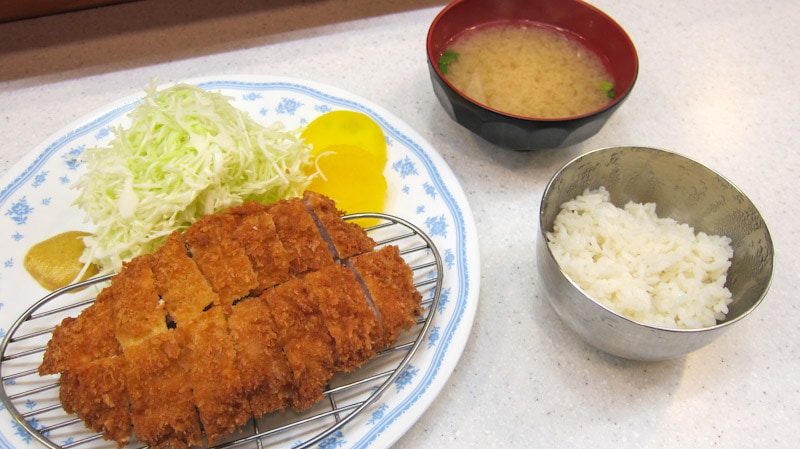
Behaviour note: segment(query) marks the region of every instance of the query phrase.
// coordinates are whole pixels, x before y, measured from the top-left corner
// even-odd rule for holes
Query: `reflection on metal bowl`
[[[680,357],[707,345],[751,313],[761,303],[769,288],[773,272],[774,249],[768,228],[755,206],[741,191],[722,176],[699,163],[673,152],[643,147],[611,147],[590,152],[573,159],[557,172],[546,187],[541,201],[537,255],[540,289],[564,323],[588,343],[608,353],[628,359],[652,361]],[[596,189],[602,186],[609,191],[612,203],[619,207],[630,201],[637,203],[656,203],[658,214],[692,226],[696,232],[729,236],[734,253],[725,284],[734,296],[725,320],[710,327],[699,329],[669,329],[638,323],[606,307],[591,297],[566,275],[550,251],[546,238],[563,203],[583,193],[585,189]]]

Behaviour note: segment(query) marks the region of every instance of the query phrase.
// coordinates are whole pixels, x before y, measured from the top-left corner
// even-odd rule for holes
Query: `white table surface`
[[[479,305],[471,336],[455,371],[433,405],[394,447],[402,448],[563,447],[796,447],[800,433],[800,309],[798,299],[800,264],[800,209],[791,199],[800,176],[800,58],[800,2],[789,0],[749,0],[664,2],[592,0],[627,29],[639,52],[641,67],[635,90],[602,131],[588,141],[566,149],[518,153],[487,144],[450,120],[432,94],[424,51],[427,28],[441,6],[431,1],[228,1],[148,1],[0,25],[0,176],[53,132],[108,103],[141,90],[153,76],[165,83],[199,76],[229,74],[270,74],[304,78],[342,88],[387,108],[413,127],[439,151],[461,182],[474,213],[480,242],[482,279]],[[535,232],[539,198],[548,179],[566,160],[591,149],[622,143],[672,149],[709,165],[739,186],[759,208],[771,229],[777,256],[772,287],[761,308],[714,343],[686,357],[661,363],[638,363],[607,356],[579,341],[559,320],[536,291]]]

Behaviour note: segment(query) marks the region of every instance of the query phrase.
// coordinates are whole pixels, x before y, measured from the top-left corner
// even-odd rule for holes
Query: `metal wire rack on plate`
[[[401,335],[396,344],[380,352],[374,359],[353,372],[336,374],[327,387],[322,401],[303,413],[289,412],[273,413],[259,419],[251,419],[244,432],[233,434],[214,446],[218,449],[227,448],[277,446],[306,448],[319,444],[360,415],[369,412],[371,407],[401,375],[417,351],[428,332],[438,305],[443,279],[442,260],[432,240],[415,225],[401,218],[383,214],[355,214],[344,217],[348,220],[368,218],[377,219],[379,223],[366,230],[379,246],[396,245],[413,271],[415,285],[423,296],[423,312],[415,327]],[[18,426],[34,439],[51,449],[92,448],[112,448],[117,445],[85,427],[80,419],[64,411],[58,398],[59,380],[54,376],[39,376],[37,369],[55,325],[68,316],[74,316],[93,303],[96,294],[113,276],[106,275],[68,286],[53,292],[33,304],[10,328],[0,344],[2,359],[0,366],[0,399]],[[134,439],[128,447],[142,447]]]

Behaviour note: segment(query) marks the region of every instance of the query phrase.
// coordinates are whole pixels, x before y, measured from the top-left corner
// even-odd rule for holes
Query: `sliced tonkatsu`
[[[68,413],[75,413],[92,430],[99,433],[104,433],[104,437],[123,445],[130,441],[133,428],[129,407],[130,401],[126,378],[127,366],[125,358],[120,355],[90,361],[63,372],[60,379],[60,389],[59,394],[64,410]]]
[[[155,276],[152,270],[153,255],[146,254],[132,260],[126,264],[124,269],[125,275],[115,277],[110,288],[113,292],[114,326],[114,335],[123,352],[127,349],[140,343],[146,342],[149,338],[168,331],[167,318],[167,312],[162,300],[155,288]]]
[[[155,276],[155,287],[168,313],[168,327],[173,328],[182,351],[182,355],[191,388],[193,402],[198,411],[203,429],[208,439],[213,441],[243,426],[248,421],[250,414],[241,380],[235,364],[236,353],[228,331],[228,323],[224,316],[218,295],[192,259],[188,255],[183,239],[176,233],[170,236],[165,244],[154,255],[153,268]]]
[[[323,195],[312,192],[305,192],[304,201],[305,206],[328,242],[331,253],[336,260],[343,260],[350,257],[373,250],[376,243],[369,237],[364,229],[358,225],[341,219],[342,212],[337,209],[334,201]]]
[[[414,325],[417,317],[421,316],[421,295],[414,286],[413,274],[402,258],[396,246],[385,246],[378,250],[358,255],[348,260],[355,269],[356,273],[368,288],[370,298],[377,309],[383,326],[384,336],[384,347],[395,341],[400,333]]]
[[[396,339],[400,332],[413,326],[420,311],[420,296],[413,284],[413,273],[393,245],[377,249],[375,243],[360,226],[345,222],[331,199],[309,192],[302,197],[266,206],[250,202],[203,218],[182,233],[173,233],[155,253],[132,258],[100,293],[95,302],[75,318],[67,318],[55,328],[39,370],[40,374],[61,374],[60,396],[64,409],[82,419],[88,427],[123,446],[133,438],[150,447],[180,449],[213,443],[246,425],[250,418],[288,409],[303,411],[321,399],[334,373],[355,370]]]
[[[178,323],[189,322],[211,307],[220,305],[219,295],[215,292],[209,281],[200,270],[193,259],[189,257],[188,250],[180,233],[176,232],[167,237],[165,244],[153,255],[152,267],[156,292],[163,302],[168,314],[168,326],[177,327]]]
[[[357,279],[353,271],[338,263],[309,274],[305,278],[311,293],[318,303],[319,310],[326,326],[335,343],[336,370],[348,372],[356,368],[375,355],[383,346],[384,337],[382,325],[369,301],[364,289]]]
[[[300,276],[308,272],[317,270],[326,265],[334,263],[334,259],[329,249],[328,243],[324,240],[314,219],[305,207],[303,198],[296,198],[272,204],[268,207],[268,211],[272,217],[279,237],[290,258],[290,272],[293,277]]]
[[[248,295],[250,291],[258,286],[258,279],[245,249],[234,236],[238,225],[236,218],[232,215],[224,213],[205,215],[186,230],[185,237],[189,252],[203,274],[208,280],[219,295],[221,303],[226,309],[235,301]]]
[[[139,441],[153,448],[184,447],[202,445],[203,438],[192,392],[192,387],[187,366],[188,362],[185,351],[176,337],[175,333],[170,331],[156,335],[144,342],[126,348],[124,356],[128,364],[127,377],[127,387],[129,394],[133,428]]]
[[[132,260],[125,265],[124,276],[116,276],[111,287],[114,291],[115,335],[122,348],[123,354],[127,362],[126,383],[130,399],[131,419],[138,439],[153,448],[164,448],[202,444],[202,434],[197,418],[186,361],[186,352],[168,325],[167,310],[156,289],[156,277],[152,270],[154,255],[143,255]]]
[[[279,341],[293,376],[294,394],[291,398],[291,408],[301,411],[308,408],[323,397],[324,388],[334,373],[334,344],[321,315],[315,298],[311,297],[308,284],[299,278],[295,278],[262,293],[260,299],[269,305],[275,325]]]
[[[232,214],[236,218],[237,226],[233,236],[243,247],[250,260],[258,281],[257,287],[249,293],[256,295],[267,288],[277,285],[286,281],[290,278],[290,255],[278,235],[273,217],[267,211],[267,207],[257,202],[248,202],[242,205],[228,209],[223,213]]]
[[[176,332],[181,349],[185,353],[189,384],[191,385],[193,402],[199,413],[201,423],[207,439],[212,442],[244,426],[251,416],[247,398],[236,363],[236,350],[228,330],[228,324],[221,307],[214,307],[190,322],[178,325]]]
[[[270,306],[259,298],[246,298],[236,304],[228,318],[228,324],[232,342],[237,354],[236,365],[249,402],[249,406],[254,416],[259,417],[271,412],[287,408],[294,393],[293,372],[283,352],[278,330],[273,320]]]
[[[115,337],[115,329],[113,289],[109,287],[101,291],[93,304],[76,317],[66,317],[54,330],[48,345],[38,372],[42,375],[53,374],[65,371],[91,361],[120,354],[122,349]]]

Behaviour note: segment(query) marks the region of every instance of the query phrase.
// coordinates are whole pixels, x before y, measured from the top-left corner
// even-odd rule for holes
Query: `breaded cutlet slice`
[[[416,322],[416,317],[421,316],[421,295],[414,285],[413,274],[399,252],[399,247],[392,245],[387,245],[378,250],[357,256],[349,260],[357,274],[368,288],[370,297],[378,310],[383,324],[385,345],[390,344],[396,340],[401,331],[411,328]]]
[[[175,232],[168,237],[164,245],[154,253],[152,267],[155,278],[155,289],[163,301],[165,307],[172,321],[178,324],[190,322],[210,307],[214,305],[219,305],[219,297],[209,282],[203,275],[195,263],[189,256],[183,239],[179,232]]]
[[[383,330],[374,310],[370,305],[363,289],[353,272],[340,264],[333,264],[305,276],[304,280],[317,301],[326,326],[335,343],[335,370],[350,372],[372,357],[383,347]]]
[[[219,297],[192,259],[188,256],[182,237],[177,233],[170,236],[165,244],[154,255],[154,269],[156,277],[156,287],[176,327],[176,335],[185,355],[194,403],[199,410],[201,423],[208,439],[212,442],[245,424],[250,416],[238,372],[235,367],[235,353],[227,328],[227,324],[221,308],[212,306],[219,303]]]
[[[269,205],[268,211],[272,217],[279,237],[290,258],[290,273],[294,276],[298,276],[310,271],[315,271],[326,265],[334,263],[334,259],[313,218],[306,209],[302,198],[294,198]]]
[[[43,357],[43,361],[39,368],[39,375],[53,374],[79,367],[91,361],[120,354],[121,348],[115,337],[113,298],[113,289],[109,287],[104,289],[99,293],[95,302],[84,310],[76,317],[66,317],[60,324],[56,326]]]
[[[74,413],[83,421],[87,427],[95,432],[103,433],[103,439],[115,441],[120,448],[129,442],[132,432],[132,424],[129,406],[130,402],[126,380],[126,362],[123,356],[113,356],[91,361],[61,374],[59,393],[63,408],[68,413]]]
[[[228,332],[228,327],[224,311],[219,307],[213,307],[189,323],[179,323],[175,331],[182,349],[185,355],[194,403],[199,412],[200,420],[209,445],[213,445],[218,439],[240,428],[246,424],[251,415],[236,363],[236,354],[233,342]]]
[[[342,212],[338,210],[334,201],[326,196],[307,190],[304,194],[304,201],[307,208],[316,221],[323,237],[329,244],[335,259],[342,260],[374,249],[375,243],[361,226],[353,222],[349,222],[342,219]]]
[[[146,340],[151,337],[167,331],[166,314],[163,304],[155,288],[155,278],[151,268],[153,255],[146,254],[137,257],[124,264],[123,270],[112,278],[113,297],[115,333],[115,337],[121,346],[124,352],[128,346],[135,345]]]
[[[177,339],[174,331],[170,330],[153,336],[143,342],[123,348],[127,365],[126,376],[131,405],[131,416],[135,433],[139,442],[156,449],[179,448],[202,445],[203,438],[193,396],[186,355]]]
[[[131,417],[137,437],[140,441],[154,448],[180,447],[202,443],[202,436],[192,396],[191,387],[181,347],[174,334],[167,326],[165,308],[155,289],[155,277],[152,271],[153,255],[145,254],[132,259],[112,280],[116,321],[115,334],[122,348],[127,364],[125,373],[131,404]]]
[[[219,295],[222,306],[228,311],[233,302],[248,295],[250,291],[258,286],[258,279],[249,258],[244,249],[234,236],[237,226],[237,220],[233,215],[223,212],[206,215],[189,227],[185,233],[185,239],[189,247],[190,254],[204,275]]]
[[[228,318],[228,327],[236,354],[236,361],[243,387],[248,393],[248,399],[252,413],[257,418],[274,411],[286,409],[293,394],[293,372],[286,359],[279,341],[279,335],[268,304],[259,298],[246,298],[236,304]]]
[[[323,398],[323,390],[334,374],[334,343],[325,325],[316,301],[311,295],[307,285],[301,278],[295,278],[262,293],[260,297],[270,306],[283,351],[292,370],[295,393],[290,406],[298,411],[303,411]]]
[[[244,248],[257,275],[258,285],[251,293],[256,295],[265,289],[284,282],[290,278],[290,257],[277,234],[276,227],[271,215],[267,213],[267,207],[259,203],[251,201],[227,210],[227,213],[234,215],[237,219],[237,226],[234,236]]]

